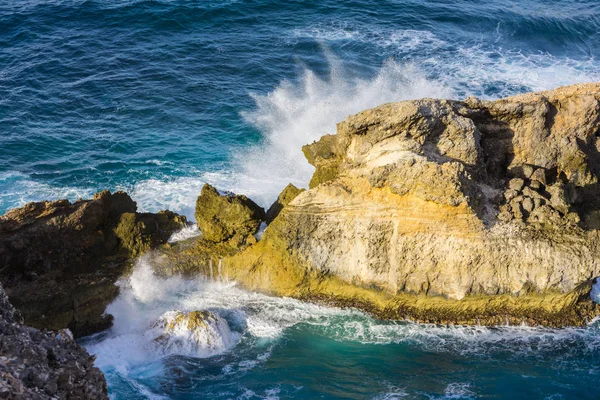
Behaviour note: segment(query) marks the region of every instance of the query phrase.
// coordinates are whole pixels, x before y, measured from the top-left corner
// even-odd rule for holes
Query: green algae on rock
[[[306,189],[300,189],[290,183],[283,190],[279,195],[275,202],[269,208],[266,213],[266,222],[271,223],[277,216],[285,206],[286,206],[301,193]]]
[[[210,241],[217,242],[222,242],[233,239],[245,240],[249,236],[257,232],[261,222],[265,219],[265,213],[263,209],[251,200],[243,195],[226,194],[222,195],[213,187],[209,184],[205,184],[202,189],[201,193],[197,200],[195,216],[198,226],[202,232],[204,238]]]

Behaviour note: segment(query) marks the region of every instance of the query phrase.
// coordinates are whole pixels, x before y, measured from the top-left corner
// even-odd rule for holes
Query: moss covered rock
[[[134,257],[150,249],[166,242],[174,231],[181,229],[186,226],[187,220],[185,216],[181,216],[170,211],[165,210],[155,214],[149,213],[125,213],[121,215],[118,226],[115,230],[116,235],[121,239],[122,246],[128,250]]]
[[[277,199],[270,207],[266,213],[266,222],[271,223],[279,214],[283,208],[289,204],[293,200],[301,193],[306,189],[300,189],[290,183],[284,189],[279,195]]]
[[[204,238],[208,240],[216,243],[238,238],[242,240],[257,232],[261,222],[265,219],[265,213],[263,209],[244,195],[225,194],[221,194],[211,185],[205,184],[197,200],[195,216],[198,226],[202,232]]]

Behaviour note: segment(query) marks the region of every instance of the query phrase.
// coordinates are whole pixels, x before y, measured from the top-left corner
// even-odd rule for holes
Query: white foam
[[[485,98],[497,98],[513,95],[519,92],[546,90],[560,86],[600,80],[600,65],[592,56],[578,59],[555,55],[545,52],[526,52],[516,48],[505,48],[498,44],[475,42],[465,44],[445,40],[434,32],[422,30],[383,28],[362,24],[349,24],[341,22],[317,23],[308,27],[292,31],[289,40],[295,41],[301,38],[309,38],[325,43],[342,40],[357,41],[373,45],[375,50],[380,49],[382,54],[393,54],[400,59],[411,59],[423,75],[434,81],[438,80],[461,96],[474,95]],[[498,42],[505,33],[500,25],[495,34]]]
[[[318,23],[308,27],[293,30],[291,37],[293,42],[295,38],[310,38],[320,42],[343,41],[347,40],[350,41],[375,44],[381,47],[392,48],[404,52],[411,52],[424,49],[431,51],[447,46],[447,42],[441,39],[431,31],[410,29],[379,29],[359,24],[352,24],[342,21],[333,21],[329,23]]]
[[[374,397],[374,400],[399,400],[409,396],[409,394],[406,390],[406,389],[398,387],[392,385],[388,385],[389,387],[389,391],[385,393],[383,393]]]
[[[92,189],[67,186],[63,187],[57,187],[32,180],[26,175],[15,172],[5,172],[0,174],[0,214],[11,208],[18,207],[30,202],[36,201],[66,199],[73,201],[83,198],[91,198],[95,192]]]
[[[120,189],[127,191],[133,199],[137,202],[139,211],[148,212],[155,212],[166,209],[173,211],[186,216],[191,221],[195,221],[194,215],[195,209],[195,202],[203,186],[206,182],[202,177],[196,176],[189,176],[187,177],[180,177],[166,180],[152,179],[144,180],[138,182],[131,187],[121,187]]]
[[[204,319],[203,323],[193,329],[189,328],[186,314],[178,310],[169,310],[160,316],[152,328],[144,334],[154,342],[156,350],[164,355],[183,355],[197,357],[207,357],[224,352],[236,344],[240,337],[239,333],[231,331],[226,321],[218,315],[211,313]]]
[[[191,224],[172,234],[168,241],[169,243],[173,243],[193,238],[201,235],[201,232],[196,224]]]
[[[470,390],[470,384],[462,382],[455,382],[447,385],[445,389],[443,399],[470,399],[475,398],[475,393]]]
[[[98,365],[105,370],[114,370],[126,375],[132,368],[161,359],[165,355],[186,353],[187,355],[204,356],[226,351],[237,341],[242,334],[257,338],[276,339],[286,328],[305,321],[318,324],[334,315],[355,315],[354,311],[342,311],[310,304],[287,298],[277,298],[249,292],[240,289],[232,282],[214,282],[201,279],[185,280],[181,277],[159,278],[153,271],[154,256],[151,252],[137,260],[133,273],[129,278],[121,282],[121,292],[118,298],[107,308],[107,312],[114,316],[114,325],[105,337],[92,338],[86,344],[89,351],[98,356],[97,361]],[[153,339],[157,336],[154,325],[164,313],[172,310],[192,311],[197,310],[206,310],[230,322],[231,330],[229,334],[222,329],[212,333],[220,335],[225,344],[205,354],[195,353],[189,348],[174,346],[166,352],[156,347]],[[253,365],[266,361],[258,357]],[[251,366],[239,365],[239,369]]]
[[[590,296],[594,302],[599,303],[600,303],[600,278],[596,278],[596,282],[592,287],[592,289],[590,293]]]

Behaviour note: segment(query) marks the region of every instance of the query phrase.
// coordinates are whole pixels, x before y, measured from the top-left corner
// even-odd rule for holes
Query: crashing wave
[[[153,340],[164,354],[172,354],[189,355],[198,357],[214,355],[230,348],[236,343],[239,336],[231,331],[227,322],[216,314],[206,311],[198,311],[184,312],[177,310],[171,310],[163,314],[155,323],[149,333],[153,335],[159,333]]]

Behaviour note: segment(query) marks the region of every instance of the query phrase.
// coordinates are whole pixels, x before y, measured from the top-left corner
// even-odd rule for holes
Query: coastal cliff
[[[600,84],[586,84],[492,101],[469,98],[463,101],[426,99],[387,104],[354,115],[337,125],[337,132],[303,148],[306,158],[316,169],[307,191],[296,190],[269,225],[261,241],[231,252],[213,251],[223,244],[182,244],[164,251],[160,269],[208,275],[218,262],[223,277],[236,280],[248,288],[288,296],[362,308],[382,317],[439,323],[484,324],[538,324],[552,326],[584,325],[600,313],[600,307],[588,296],[595,278],[600,275],[600,262],[597,257],[600,244],[600,201],[598,180],[600,172]]]

